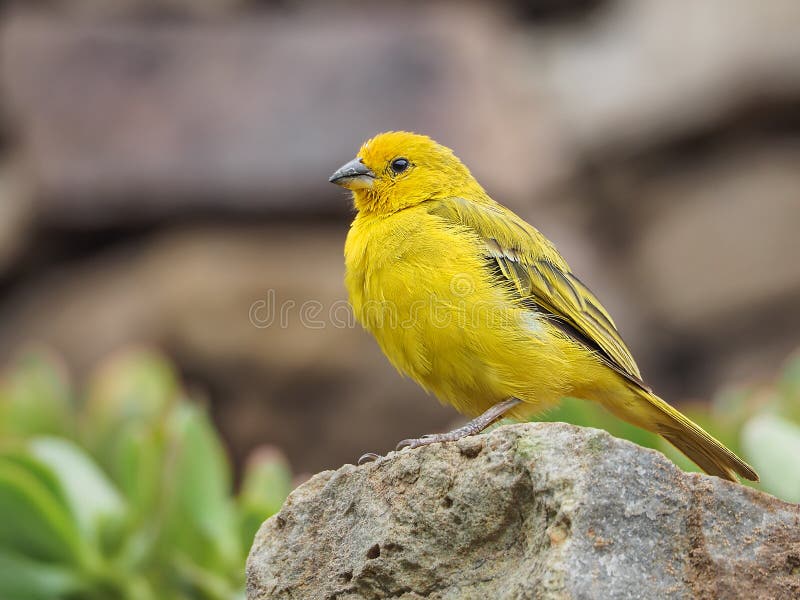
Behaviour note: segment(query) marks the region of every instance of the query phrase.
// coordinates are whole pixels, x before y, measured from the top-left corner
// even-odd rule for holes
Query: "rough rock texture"
[[[257,535],[248,562],[248,599],[459,598],[800,598],[800,506],[788,504],[760,492],[715,478],[682,472],[660,454],[611,437],[605,432],[562,424],[539,423],[510,426],[461,442],[394,454],[376,463],[320,473],[295,491],[278,514],[266,521]]]

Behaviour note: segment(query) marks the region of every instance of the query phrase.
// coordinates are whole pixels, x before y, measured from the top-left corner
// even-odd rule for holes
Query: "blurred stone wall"
[[[207,398],[237,458],[261,441],[282,445],[298,470],[338,466],[367,450],[386,451],[397,439],[449,427],[457,417],[393,371],[370,338],[344,316],[342,247],[351,215],[347,196],[327,183],[327,175],[353,155],[363,139],[388,128],[421,130],[455,149],[491,193],[551,236],[579,274],[604,299],[654,387],[671,401],[704,398],[719,386],[767,376],[800,341],[800,4],[793,0],[590,0],[487,3],[410,3],[365,9],[363,3],[229,0],[57,0],[6,3],[0,26],[0,360],[31,339],[61,351],[80,378],[100,357],[132,343],[155,344],[170,353],[198,394]]]

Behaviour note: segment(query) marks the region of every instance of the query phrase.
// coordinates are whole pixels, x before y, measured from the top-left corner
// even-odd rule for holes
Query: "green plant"
[[[800,502],[800,375],[800,351],[788,359],[774,382],[755,388],[727,388],[717,393],[709,404],[681,405],[682,412],[752,464],[762,480],[754,486],[789,502]],[[597,404],[567,397],[559,406],[538,420],[570,422],[577,425],[602,428],[614,435],[663,452],[686,471],[701,470],[662,438],[630,425],[614,417]]]
[[[155,600],[226,599],[243,598],[245,557],[259,523],[279,509],[290,488],[290,472],[277,451],[257,451],[247,465],[239,495],[232,493],[232,474],[223,446],[204,409],[188,400],[168,360],[149,350],[130,350],[102,364],[90,378],[85,394],[75,397],[65,370],[57,359],[40,350],[27,351],[5,370],[0,381],[0,596],[4,600],[96,599]]]

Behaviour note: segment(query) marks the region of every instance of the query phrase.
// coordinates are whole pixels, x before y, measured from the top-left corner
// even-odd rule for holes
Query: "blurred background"
[[[345,306],[342,250],[352,211],[348,195],[326,181],[331,172],[354,156],[362,140],[387,129],[415,129],[453,148],[488,190],[551,238],[584,281],[603,299],[655,390],[714,429],[720,406],[771,405],[776,388],[791,398],[786,414],[796,409],[800,377],[786,360],[800,344],[800,7],[796,0],[542,0],[493,2],[414,2],[368,5],[356,1],[244,0],[29,0],[4,3],[0,17],[0,364],[8,365],[6,383],[46,355],[50,375],[70,389],[68,407],[87,437],[82,410],[96,389],[129,360],[135,384],[170,398],[179,390],[206,408],[239,481],[247,458],[266,444],[278,449],[295,473],[311,473],[354,461],[364,451],[386,452],[400,439],[452,427],[460,418],[396,373],[367,334],[352,322]],[[754,408],[715,434],[740,449],[740,428]],[[158,376],[140,374],[151,359]]]

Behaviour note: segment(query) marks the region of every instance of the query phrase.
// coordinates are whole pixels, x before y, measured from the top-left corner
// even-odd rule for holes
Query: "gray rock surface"
[[[448,444],[395,453],[377,463],[322,472],[295,490],[279,513],[265,522],[256,537],[247,565],[249,600],[285,599],[428,598],[445,599],[586,598],[800,598],[800,508],[749,488],[703,475],[683,473],[660,454],[612,437],[605,432],[557,423],[537,423],[501,427],[488,434]]]

